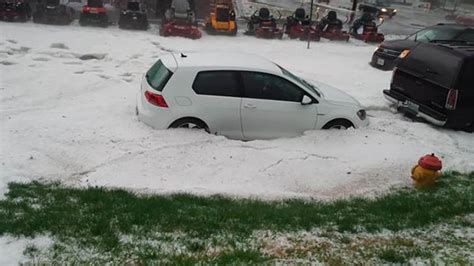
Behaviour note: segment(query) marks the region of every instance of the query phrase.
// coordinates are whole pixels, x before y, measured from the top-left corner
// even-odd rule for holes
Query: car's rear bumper
[[[397,64],[399,59],[396,57],[388,55],[381,53],[375,52],[372,57],[370,64],[372,66],[379,69],[384,70],[392,70]]]
[[[391,90],[383,90],[384,97],[390,102],[396,105],[397,109],[402,112],[411,114],[418,118],[420,118],[433,124],[439,126],[445,126],[447,122],[447,116],[436,111],[426,106],[418,104],[416,101],[411,100],[399,93],[395,92]],[[414,109],[411,107],[413,104],[418,106],[418,109]]]

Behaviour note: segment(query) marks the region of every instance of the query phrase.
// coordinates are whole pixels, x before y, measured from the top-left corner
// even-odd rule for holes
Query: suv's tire
[[[324,129],[335,129],[344,130],[349,128],[353,128],[354,126],[350,121],[343,119],[336,119],[326,124],[323,128]]]
[[[170,128],[177,128],[196,129],[203,129],[207,132],[209,132],[209,129],[207,125],[202,121],[198,119],[190,118],[183,118],[185,119],[180,119],[176,121],[171,124]]]

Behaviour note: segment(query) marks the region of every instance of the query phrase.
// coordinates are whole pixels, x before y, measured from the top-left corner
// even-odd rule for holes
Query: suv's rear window
[[[469,42],[474,42],[474,31],[473,29],[469,29],[464,32],[459,36],[455,39]]]
[[[239,88],[239,73],[235,71],[205,71],[198,74],[193,84],[193,89],[197,94],[219,96],[237,97],[241,97],[241,91]]]
[[[156,90],[161,92],[168,81],[171,77],[172,76],[172,72],[165,67],[161,60],[160,60],[154,64],[149,70],[146,74],[146,79],[149,85]]]
[[[452,88],[454,82],[457,76],[462,58],[459,57],[450,52],[450,48],[443,47],[429,44],[425,44],[417,47],[407,58],[408,59],[402,61],[403,68],[408,70],[414,74],[418,75],[424,79],[446,88]]]
[[[458,81],[457,88],[458,88],[462,90],[471,95],[474,95],[474,74],[473,76],[474,70],[474,58],[469,58],[471,59],[467,59],[462,68],[460,74]]]

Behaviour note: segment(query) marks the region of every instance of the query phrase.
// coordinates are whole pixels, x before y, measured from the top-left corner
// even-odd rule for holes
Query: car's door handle
[[[242,106],[246,109],[256,109],[257,107],[255,105],[251,104],[245,104]]]

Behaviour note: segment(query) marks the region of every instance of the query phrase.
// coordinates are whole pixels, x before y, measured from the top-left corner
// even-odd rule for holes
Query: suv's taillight
[[[398,67],[394,67],[392,74],[391,83],[392,84],[393,84],[395,76],[396,76],[398,69]]]
[[[455,110],[456,108],[458,96],[458,90],[454,89],[450,89],[448,93],[447,99],[446,101],[445,108],[449,110]]]
[[[147,100],[150,104],[164,108],[168,108],[168,106],[163,96],[162,95],[151,93],[153,92],[146,91],[145,94],[145,96]]]

